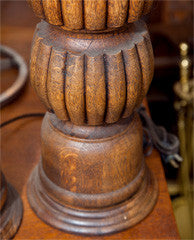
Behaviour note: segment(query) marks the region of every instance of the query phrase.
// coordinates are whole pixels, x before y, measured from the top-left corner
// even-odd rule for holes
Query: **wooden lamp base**
[[[23,213],[23,209],[22,202],[16,190],[8,183],[6,183],[5,179],[2,173],[3,172],[0,172],[1,176],[1,181],[0,198],[1,202],[0,211],[0,239],[9,239],[13,237],[16,233],[21,223]]]
[[[45,117],[42,125],[41,140],[41,161],[32,174],[28,186],[28,198],[32,207],[39,217],[50,225],[65,231],[82,234],[93,235],[107,234],[122,230],[139,222],[152,210],[157,198],[157,184],[147,168],[143,157],[142,126],[136,110],[148,91],[153,75],[154,65],[153,52],[149,35],[145,23],[138,18],[149,11],[153,1],[122,1],[118,0],[110,1],[103,0],[83,1],[45,1],[38,3],[34,0],[29,0],[29,4],[42,20],[37,26],[34,36],[32,45],[30,71],[31,84],[49,112]]]
[[[76,126],[71,123],[60,120],[53,114],[47,113],[44,119],[42,127],[42,160],[33,172],[28,184],[28,198],[31,205],[36,214],[45,222],[59,229],[70,232],[79,234],[96,235],[106,234],[116,232],[132,226],[140,221],[148,215],[154,207],[157,197],[157,186],[156,182],[145,163],[142,151],[142,129],[140,120],[137,113],[132,114],[130,118],[120,120],[116,123],[105,126],[91,127],[93,126]]]

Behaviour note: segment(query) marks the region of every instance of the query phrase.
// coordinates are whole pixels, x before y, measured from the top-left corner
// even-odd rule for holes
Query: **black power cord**
[[[146,155],[150,155],[152,151],[153,147],[155,147],[160,153],[161,157],[165,164],[166,163],[170,163],[174,168],[178,168],[180,163],[184,160],[182,158],[179,154],[179,147],[180,143],[178,137],[173,134],[167,132],[165,128],[161,126],[156,126],[152,120],[148,115],[144,106],[141,106],[138,110],[138,112],[142,122],[144,133],[143,139],[144,141],[144,152],[146,152],[145,156]]]
[[[30,114],[26,114],[20,115],[16,117],[4,122],[0,124],[0,128],[1,128],[7,125],[16,121],[24,118],[35,117],[44,117],[45,113],[28,113]]]

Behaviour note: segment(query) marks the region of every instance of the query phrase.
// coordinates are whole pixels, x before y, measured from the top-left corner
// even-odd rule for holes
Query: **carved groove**
[[[127,92],[128,88],[128,84],[126,70],[126,60],[125,60],[123,51],[122,49],[121,53],[123,64],[124,69],[125,81],[125,93],[126,97],[125,95],[125,101],[124,106],[122,110],[121,115],[122,117],[124,114],[124,112],[126,108],[128,96],[128,90]]]
[[[108,88],[108,83],[107,68],[107,63],[106,56],[104,53],[103,57],[104,69],[105,79],[105,83],[106,97],[106,102],[104,116],[104,123],[106,120],[106,118],[108,106],[108,100],[109,102],[108,97],[108,93],[109,95]]]
[[[60,12],[61,16],[62,24],[64,24],[63,14],[62,9],[62,1],[64,0],[59,0]]]
[[[83,23],[82,28],[85,28],[85,16],[84,3],[86,1],[82,0],[82,11]]]
[[[55,40],[46,40],[39,32],[43,23],[42,22],[35,35],[32,49],[31,66],[31,81],[41,100],[45,103],[46,107],[54,112],[60,120],[71,120],[75,125],[82,125],[86,124],[93,125],[101,125],[105,123],[113,123],[117,121],[121,118],[126,118],[130,116],[136,107],[140,104],[148,89],[153,76],[153,53],[148,32],[143,28],[138,30],[137,41],[130,37],[130,32],[122,33],[124,41],[121,45],[113,45],[112,50],[101,48],[106,43],[104,39],[97,47],[93,48],[93,41],[97,43],[101,40],[82,40],[84,48],[80,50],[77,46],[75,39],[69,40],[66,36],[67,45],[72,46],[70,50],[65,51],[66,47],[55,45]],[[52,44],[52,55],[50,49]],[[48,69],[48,77],[46,72]],[[46,36],[49,39],[50,35]],[[58,35],[59,40],[61,35]],[[117,37],[112,36],[113,39]]]
[[[84,94],[84,106],[85,120],[84,122],[87,123],[88,119],[87,121],[87,115],[86,100],[86,74],[87,68],[86,70],[87,66],[86,64],[87,58],[86,60],[86,56],[84,53],[84,55],[83,62],[84,60],[83,75],[84,75],[83,80]]]

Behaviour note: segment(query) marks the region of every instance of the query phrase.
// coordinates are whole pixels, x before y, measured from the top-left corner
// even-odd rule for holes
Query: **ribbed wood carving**
[[[78,39],[80,45],[76,45],[77,39],[72,35],[71,37],[62,30],[57,29],[57,34],[58,38],[56,40],[51,27],[46,23],[40,23],[37,28],[33,42],[31,60],[31,82],[40,98],[47,108],[53,111],[59,119],[66,120],[71,120],[74,124],[83,125],[81,124],[100,125],[104,123],[113,123],[117,121],[122,117],[129,117],[135,108],[139,105],[146,94],[153,76],[153,54],[149,35],[143,22],[138,22],[115,36],[108,36],[102,39],[89,40],[83,35],[82,39]],[[59,44],[60,38],[64,40]],[[114,40],[112,44],[110,42],[111,38]],[[116,43],[120,39],[120,44]],[[132,34],[135,29],[137,31]]]
[[[65,29],[78,30],[84,29],[89,30],[102,30],[115,28],[123,26],[126,23],[130,23],[138,20],[141,16],[146,14],[150,11],[152,4],[153,0],[83,0],[35,0],[28,0],[29,4],[37,16],[44,20],[53,25],[61,26]]]
[[[29,0],[30,5],[38,16],[43,19],[37,26],[34,36],[31,55],[31,82],[39,97],[49,112],[45,115],[41,130],[41,160],[31,175],[28,186],[28,198],[31,205],[36,214],[47,223],[62,230],[79,234],[98,235],[116,232],[132,226],[147,216],[153,208],[157,198],[157,183],[147,167],[143,155],[143,142],[141,121],[136,110],[146,94],[153,76],[154,59],[149,35],[145,23],[138,19],[150,10],[153,1],[147,0],[36,0]]]

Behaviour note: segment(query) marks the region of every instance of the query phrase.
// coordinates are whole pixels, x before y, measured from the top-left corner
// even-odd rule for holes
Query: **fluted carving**
[[[53,25],[62,26],[64,29],[79,30],[83,29],[92,31],[110,29],[114,28],[121,27],[126,23],[130,23],[138,20],[141,16],[146,14],[150,11],[152,4],[153,0],[94,0],[42,0],[28,0],[29,4],[37,16],[44,20]]]
[[[31,62],[31,81],[40,98],[47,108],[53,111],[59,119],[66,120],[71,120],[74,124],[83,125],[81,124],[100,125],[104,123],[113,123],[117,121],[121,118],[129,117],[135,108],[139,105],[146,94],[153,76],[153,54],[151,45],[149,35],[143,23],[140,22],[120,33],[119,35],[122,40],[121,44],[116,44],[108,48],[109,38],[89,40],[83,38],[83,47],[76,46],[76,39],[68,37],[68,33],[64,38],[61,46],[57,46],[57,41],[52,34],[52,28],[46,23],[40,23],[36,31],[32,49]],[[49,29],[50,33],[45,35],[43,29],[46,25]],[[135,28],[139,31],[135,34],[131,34],[131,30]],[[58,29],[58,34],[65,34],[62,30]],[[95,41],[95,48],[91,47]],[[119,36],[114,37],[114,41]],[[107,46],[105,50],[103,46]]]
[[[142,146],[143,142],[141,121],[135,109],[139,106],[147,92],[153,76],[153,53],[149,35],[145,23],[138,18],[150,11],[152,0],[29,0],[30,5],[38,16],[43,19],[37,26],[34,36],[31,55],[31,82],[39,97],[49,112],[45,115],[41,130],[41,160],[31,175],[28,186],[28,197],[30,204],[38,216],[49,224],[62,230],[80,234],[97,235],[111,233],[125,229],[135,224],[144,218],[153,209],[157,196],[157,183],[147,167],[144,160]]]

